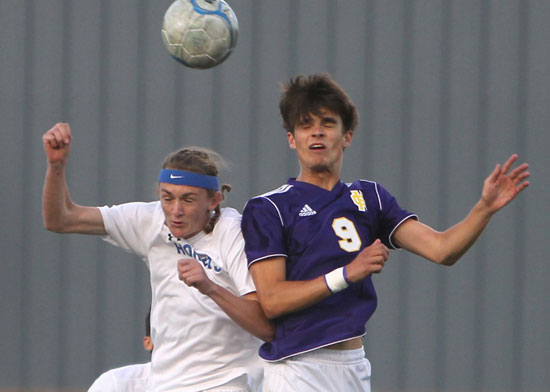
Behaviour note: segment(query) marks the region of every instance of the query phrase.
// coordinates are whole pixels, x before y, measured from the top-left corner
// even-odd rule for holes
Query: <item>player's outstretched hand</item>
[[[523,163],[511,171],[510,170],[512,166],[519,157],[514,153],[503,165],[497,164],[493,172],[487,178],[484,183],[481,200],[488,209],[490,213],[494,213],[501,209],[514,199],[519,193],[529,186],[529,182],[525,180],[531,175],[528,171],[528,163]]]
[[[67,158],[70,152],[70,144],[72,139],[70,127],[68,123],[58,123],[42,135],[43,145],[49,164],[63,163]]]
[[[194,287],[199,290],[203,294],[208,295],[209,290],[212,288],[213,283],[207,276],[204,269],[196,259],[192,258],[187,258],[178,260],[178,264],[177,266],[179,279],[189,286]]]
[[[347,279],[352,282],[356,282],[366,277],[372,273],[377,273],[381,272],[389,256],[389,249],[382,243],[380,239],[376,239],[371,245],[363,249],[355,258],[351,263],[346,266]]]

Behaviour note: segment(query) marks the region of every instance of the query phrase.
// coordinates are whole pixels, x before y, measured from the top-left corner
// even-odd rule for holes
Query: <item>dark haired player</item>
[[[328,75],[316,74],[292,78],[284,87],[280,108],[290,147],[296,151],[300,166],[299,176],[276,190],[249,200],[243,213],[242,226],[249,268],[254,279],[261,304],[267,315],[276,321],[275,339],[260,346],[260,356],[265,360],[263,392],[370,391],[370,364],[364,356],[362,341],[366,323],[376,308],[376,295],[370,275],[381,271],[388,257],[388,249],[403,248],[438,264],[453,265],[477,239],[493,215],[530,184],[525,180],[529,175],[526,163],[510,170],[518,156],[511,156],[502,167],[498,165],[485,181],[481,197],[464,220],[443,232],[439,232],[419,222],[416,215],[401,208],[394,197],[377,182],[359,180],[345,184],[340,178],[344,150],[350,146],[358,120],[357,110],[344,91]]]
[[[88,392],[143,392],[147,391],[147,385],[149,377],[151,362],[140,364],[133,364],[109,370],[101,374],[88,389]],[[143,341],[143,346],[146,351],[151,353],[154,346],[151,339],[150,326],[150,311],[146,314],[145,325],[145,335]]]

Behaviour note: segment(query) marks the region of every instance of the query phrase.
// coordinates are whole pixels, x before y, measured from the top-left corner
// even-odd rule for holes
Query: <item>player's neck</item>
[[[330,191],[339,181],[339,173],[327,172],[315,172],[302,169],[296,179],[298,181],[309,183]]]

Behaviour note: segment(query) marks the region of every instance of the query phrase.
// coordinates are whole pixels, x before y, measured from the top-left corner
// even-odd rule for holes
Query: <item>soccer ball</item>
[[[236,46],[238,35],[238,21],[233,11],[225,1],[221,0],[176,0],[167,10],[164,16],[162,31],[162,39],[169,53],[174,59],[188,67],[204,69],[218,65],[228,57]]]

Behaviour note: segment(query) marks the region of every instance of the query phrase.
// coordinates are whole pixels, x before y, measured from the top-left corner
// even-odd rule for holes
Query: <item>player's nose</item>
[[[325,133],[325,131],[322,125],[321,124],[316,122],[316,123],[313,124],[311,128],[312,130],[312,135],[317,136],[323,136]]]
[[[183,204],[181,201],[177,200],[176,201],[173,206],[172,210],[172,214],[175,216],[182,216],[183,214]]]

